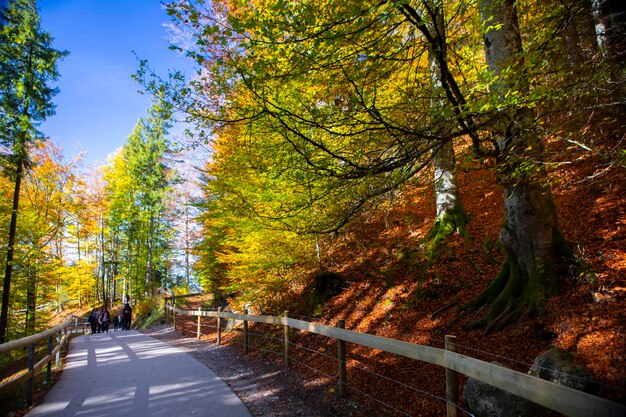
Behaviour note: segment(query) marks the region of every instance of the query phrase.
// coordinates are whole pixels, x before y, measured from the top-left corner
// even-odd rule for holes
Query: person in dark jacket
[[[110,314],[105,305],[101,310],[100,314],[99,321],[101,325],[102,332],[108,332],[109,325],[110,319]]]
[[[99,312],[97,308],[94,308],[91,313],[88,319],[89,324],[90,322],[91,329],[91,333],[93,334],[99,332]]]
[[[122,315],[124,322],[124,326],[123,330],[130,330],[131,325],[132,313],[132,309],[129,303],[125,303],[122,311]]]

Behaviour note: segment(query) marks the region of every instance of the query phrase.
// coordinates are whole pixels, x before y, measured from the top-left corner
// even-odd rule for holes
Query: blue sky
[[[63,147],[66,158],[71,158],[80,151],[86,151],[84,161],[88,164],[105,162],[108,155],[123,144],[149,105],[149,95],[139,95],[140,85],[130,78],[138,69],[138,61],[131,51],[135,51],[140,58],[148,60],[158,73],[165,75],[170,68],[185,70],[188,76],[191,72],[191,64],[189,60],[168,49],[167,32],[163,24],[170,19],[157,0],[41,0],[39,4],[43,28],[51,32],[55,38],[54,47],[67,50],[71,54],[57,65],[62,76],[57,85],[61,91],[55,98],[56,114],[42,125],[41,130],[55,142]]]

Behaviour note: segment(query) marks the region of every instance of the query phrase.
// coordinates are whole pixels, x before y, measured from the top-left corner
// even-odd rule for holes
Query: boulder
[[[463,396],[471,412],[477,417],[500,417],[545,416],[550,414],[549,410],[534,403],[495,387],[469,377],[463,389]],[[589,372],[582,366],[574,362],[573,357],[570,353],[562,349],[554,348],[536,358],[528,374],[585,392],[592,393],[596,384]]]
[[[535,358],[533,365],[528,374],[556,383],[575,389],[589,393],[594,393],[597,385],[592,376],[584,367],[576,363],[571,353],[565,350],[558,348],[554,348],[549,351]]]
[[[469,409],[475,417],[520,417],[533,416],[539,417],[548,415],[549,411],[542,407],[532,402],[485,383],[469,377],[463,389],[463,396]]]

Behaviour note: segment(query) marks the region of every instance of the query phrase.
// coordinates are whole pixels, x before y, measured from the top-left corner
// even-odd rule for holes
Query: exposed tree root
[[[500,271],[496,277],[488,287],[472,301],[465,305],[463,309],[469,311],[479,311],[488,306],[488,311],[484,317],[466,325],[466,329],[484,328],[486,334],[500,329],[509,324],[520,321],[542,312],[542,306],[550,295],[556,293],[558,285],[558,275],[556,264],[553,259],[536,259],[536,270],[529,278],[525,271],[519,264],[513,253],[509,251]]]
[[[469,221],[469,217],[461,205],[458,204],[454,209],[447,212],[439,219],[435,222],[424,239],[424,244],[426,248],[426,252],[432,255],[439,243],[452,233],[456,233],[466,236],[466,226]]]

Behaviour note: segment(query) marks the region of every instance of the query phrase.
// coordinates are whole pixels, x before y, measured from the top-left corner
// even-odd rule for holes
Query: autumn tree
[[[104,224],[103,240],[106,254],[101,263],[109,265],[106,269],[113,295],[117,295],[117,276],[123,276],[120,292],[134,297],[142,298],[147,294],[154,294],[158,284],[163,286],[171,268],[169,258],[172,248],[172,240],[173,234],[167,211],[172,205],[169,201],[176,172],[169,166],[170,148],[168,134],[171,112],[168,106],[155,98],[145,117],[140,119],[120,152],[113,157],[105,168],[105,199],[109,208]]]
[[[172,180],[171,171],[166,164],[166,156],[169,151],[167,134],[170,127],[171,110],[168,104],[157,99],[149,109],[147,117],[139,122],[135,130],[124,147],[124,157],[132,180],[137,186],[135,203],[146,218],[147,224],[147,243],[146,274],[145,278],[146,289],[153,293],[155,289],[155,271],[154,252],[157,245],[158,236],[162,236],[157,230],[164,208],[164,201]]]
[[[31,151],[33,168],[26,173],[23,184],[21,215],[25,220],[18,230],[19,242],[16,252],[16,260],[18,276],[17,285],[25,288],[25,334],[32,334],[35,329],[37,304],[52,303],[59,305],[66,301],[59,270],[63,264],[63,249],[61,243],[70,214],[71,189],[74,178],[72,163],[64,163],[60,149],[48,141],[38,142],[37,147]]]
[[[416,26],[407,25],[404,11],[390,3],[370,6],[288,7],[268,2],[260,9],[232,5],[234,12],[229,15],[230,3],[183,4],[171,12],[186,19],[198,30],[199,45],[212,45],[190,53],[206,70],[191,86],[208,94],[183,93],[176,96],[188,102],[178,104],[183,109],[203,109],[201,119],[216,126],[230,122],[255,124],[262,133],[249,139],[262,141],[267,132],[281,139],[283,148],[292,149],[291,160],[300,159],[319,180],[331,185],[352,183],[343,208],[321,222],[310,226],[310,231],[325,232],[339,229],[351,218],[395,191],[424,167],[429,166],[436,150],[468,132],[466,123],[459,124],[462,103],[458,100],[454,112],[441,112],[435,117],[427,110],[434,97],[428,65],[428,43],[415,33]],[[458,85],[447,63],[439,60],[436,65],[444,64],[440,97],[450,92],[458,96]],[[322,192],[311,197],[318,207],[331,202],[339,194]],[[307,211],[301,213],[312,219],[318,217]],[[270,147],[258,144],[266,149],[277,149],[276,145]],[[201,31],[203,26],[211,27],[211,31]]]
[[[576,16],[581,32],[586,8],[567,2],[548,10],[540,9],[541,2],[518,2],[524,7],[527,31],[518,22],[514,0],[469,2],[395,1],[366,4],[359,2],[250,2],[224,1],[174,2],[169,9],[177,24],[187,27],[197,41],[187,52],[203,70],[187,85],[176,75],[168,83],[146,84],[166,89],[173,104],[186,112],[201,132],[211,131],[217,139],[239,144],[243,158],[227,145],[216,147],[216,161],[241,164],[240,168],[224,171],[218,181],[232,182],[232,194],[257,218],[271,219],[301,232],[337,232],[348,220],[425,171],[437,156],[451,155],[450,144],[462,137],[472,143],[472,159],[492,163],[504,192],[505,208],[501,239],[507,254],[502,269],[490,287],[467,308],[491,305],[487,316],[476,324],[494,328],[540,310],[544,300],[558,289],[559,265],[568,252],[558,225],[544,161],[543,141],[548,116],[569,111],[570,102],[582,102],[602,79],[571,76],[571,66],[558,59],[559,43]],[[272,182],[285,189],[305,191],[303,184],[312,184],[310,198],[289,200],[288,193],[270,192]],[[257,173],[237,185],[235,173]],[[593,52],[581,56],[591,61]],[[600,60],[597,68],[607,68]],[[259,192],[250,191],[254,183]],[[148,75],[144,67],[139,75]]]
[[[466,113],[464,98],[450,62],[461,63],[458,53],[448,58],[442,4],[432,4],[427,12],[430,23],[423,21],[410,6],[391,3],[375,5],[331,5],[287,7],[268,1],[260,8],[225,2],[186,4],[171,9],[174,15],[191,23],[198,32],[200,48],[190,53],[204,69],[199,78],[171,98],[180,107],[187,110],[199,127],[212,126],[219,137],[225,133],[220,126],[231,125],[241,140],[228,136],[238,153],[221,144],[215,160],[229,159],[239,167],[215,174],[220,184],[230,184],[230,194],[258,221],[275,221],[278,227],[301,233],[337,231],[355,216],[378,204],[435,161],[435,187],[437,198],[437,219],[431,235],[437,240],[451,231],[461,231],[466,221],[454,180],[454,139],[474,132],[475,121]],[[451,8],[451,14],[467,19],[465,10]],[[241,181],[243,172],[250,173]]]
[[[0,316],[0,343],[5,341],[7,326],[12,274],[14,261],[15,241],[21,182],[25,171],[29,166],[28,150],[30,145],[41,139],[42,135],[37,129],[38,124],[54,113],[52,98],[58,91],[48,84],[59,77],[55,63],[68,53],[52,48],[52,36],[40,27],[40,19],[34,0],[11,0],[8,8],[2,11],[2,24],[0,31],[0,139],[4,149],[3,168],[5,175],[10,175],[14,182],[13,203],[7,248],[6,265],[3,284],[2,306]]]
[[[304,170],[297,169],[275,153],[276,158],[270,166],[254,167],[255,163],[262,163],[257,159],[256,147],[248,147],[245,134],[236,128],[229,128],[224,131],[214,147],[215,155],[207,165],[202,184],[203,197],[199,204],[202,211],[199,219],[202,227],[202,237],[195,250],[199,257],[195,267],[204,290],[227,289],[240,292],[243,302],[252,302],[257,306],[278,308],[293,291],[303,286],[305,278],[319,267],[316,255],[314,236],[300,234],[296,230],[306,226],[297,221],[292,221],[280,226],[276,219],[282,217],[281,213],[292,209],[297,205],[304,207],[310,203],[309,192],[311,184],[307,181]],[[276,174],[288,168],[291,178],[300,177],[300,187]],[[261,211],[276,213],[275,217],[254,214]]]

